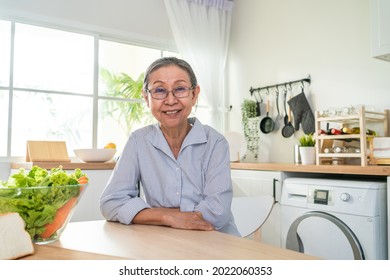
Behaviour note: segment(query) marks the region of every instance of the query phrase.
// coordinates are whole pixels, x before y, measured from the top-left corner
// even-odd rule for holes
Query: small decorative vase
[[[260,117],[254,117],[252,118],[248,118],[247,121],[247,128],[246,132],[247,132],[246,138],[247,146],[247,153],[244,157],[245,160],[250,161],[257,161],[258,157],[259,143],[259,131]]]
[[[299,147],[300,154],[301,158],[301,163],[304,165],[316,164],[316,154],[315,147]]]

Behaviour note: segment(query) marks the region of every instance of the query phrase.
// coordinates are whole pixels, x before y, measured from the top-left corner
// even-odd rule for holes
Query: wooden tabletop
[[[242,260],[260,259],[269,260],[284,260],[288,259],[301,260],[317,259],[317,258],[290,250],[286,250],[243,238],[233,236],[215,231],[204,231],[182,230],[160,226],[138,225],[125,225],[113,222],[99,221],[94,221],[69,223],[59,241],[40,246],[56,247],[96,254],[111,256],[121,258],[143,260],[152,260],[156,259],[165,260],[198,260],[202,259],[211,260],[219,259]]]
[[[34,253],[20,258],[22,260],[81,260],[122,260],[126,258],[123,258],[114,256],[99,254],[80,251],[67,249],[56,247],[44,245],[38,245],[34,244]]]

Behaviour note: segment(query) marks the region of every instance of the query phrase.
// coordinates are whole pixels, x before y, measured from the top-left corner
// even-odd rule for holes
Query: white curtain
[[[225,86],[225,68],[230,34],[231,18],[233,6],[233,1],[225,0],[164,0],[167,12],[175,41],[179,51],[185,60],[189,62],[194,69],[201,89],[201,93],[199,99],[199,105],[203,104],[207,106],[209,115],[207,119],[207,123],[218,130],[224,131],[224,117],[226,105]],[[202,111],[202,117],[204,118],[204,111]]]

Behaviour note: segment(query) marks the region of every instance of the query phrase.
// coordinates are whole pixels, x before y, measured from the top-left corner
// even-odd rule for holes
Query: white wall
[[[312,79],[310,90],[306,94],[313,111],[332,107],[362,104],[381,109],[390,109],[390,63],[376,59],[371,57],[369,0],[264,0],[234,0],[231,41],[228,62],[228,81],[229,103],[234,105],[228,119],[230,130],[242,131],[240,105],[244,98],[251,98],[249,89],[305,78],[310,74]],[[284,138],[279,130],[266,135],[260,132],[260,162],[293,162],[293,146],[302,130],[290,138]],[[276,109],[272,114],[276,115]]]

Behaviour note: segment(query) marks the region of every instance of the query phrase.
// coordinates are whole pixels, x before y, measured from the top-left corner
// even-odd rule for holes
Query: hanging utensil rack
[[[263,90],[266,90],[268,95],[269,89],[274,88],[276,88],[278,91],[278,87],[282,87],[280,86],[287,87],[288,84],[290,87],[294,84],[298,83],[302,83],[302,85],[303,87],[305,82],[309,84],[310,86],[311,80],[310,74],[307,78],[305,78],[297,80],[281,83],[267,86],[262,87],[254,88],[251,87],[249,91],[252,97],[255,92],[259,93]],[[261,96],[260,97],[261,99]]]

